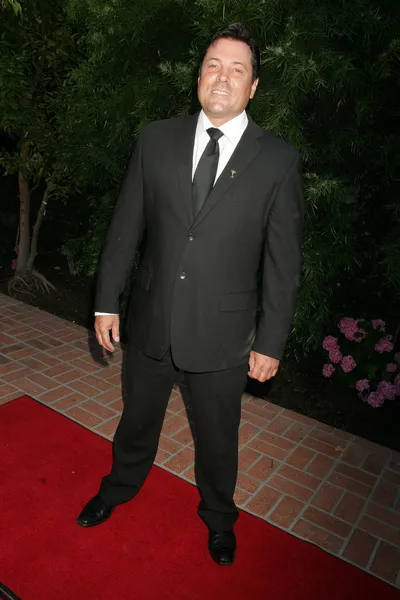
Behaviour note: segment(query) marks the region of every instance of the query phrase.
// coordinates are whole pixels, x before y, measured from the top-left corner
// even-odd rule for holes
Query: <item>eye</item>
[[[235,73],[243,74],[241,73],[243,73],[242,69],[241,69],[237,67],[236,67],[233,69]]]

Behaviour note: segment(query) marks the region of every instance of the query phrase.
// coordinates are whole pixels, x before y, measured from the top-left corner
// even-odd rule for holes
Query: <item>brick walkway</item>
[[[240,470],[235,500],[241,508],[298,537],[313,542],[325,550],[400,588],[400,454],[259,399],[244,395],[240,434]],[[122,353],[119,349],[109,364],[102,360],[92,336],[86,329],[0,294],[0,405],[27,394],[111,441],[118,422],[122,405],[120,383]],[[177,387],[172,393],[163,429],[156,463],[165,469],[190,482],[194,482],[193,464],[194,458],[193,442],[181,394]]]

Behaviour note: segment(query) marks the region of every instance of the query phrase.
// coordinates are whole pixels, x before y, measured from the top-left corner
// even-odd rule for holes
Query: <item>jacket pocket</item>
[[[257,306],[257,289],[252,291],[241,292],[235,293],[230,293],[226,294],[221,297],[220,310],[223,311],[238,311],[255,310]]]

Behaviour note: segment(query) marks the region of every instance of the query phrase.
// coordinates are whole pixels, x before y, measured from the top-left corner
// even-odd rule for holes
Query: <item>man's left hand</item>
[[[257,380],[262,383],[271,378],[275,376],[278,370],[280,362],[278,359],[261,354],[251,350],[249,362],[249,369],[248,376],[252,378]]]

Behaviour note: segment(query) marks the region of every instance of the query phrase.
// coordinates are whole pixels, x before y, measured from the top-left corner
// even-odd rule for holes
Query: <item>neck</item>
[[[205,110],[204,112],[205,114],[214,127],[221,127],[221,126],[237,117],[239,115],[235,115],[228,117],[220,117],[213,115],[208,114]]]

